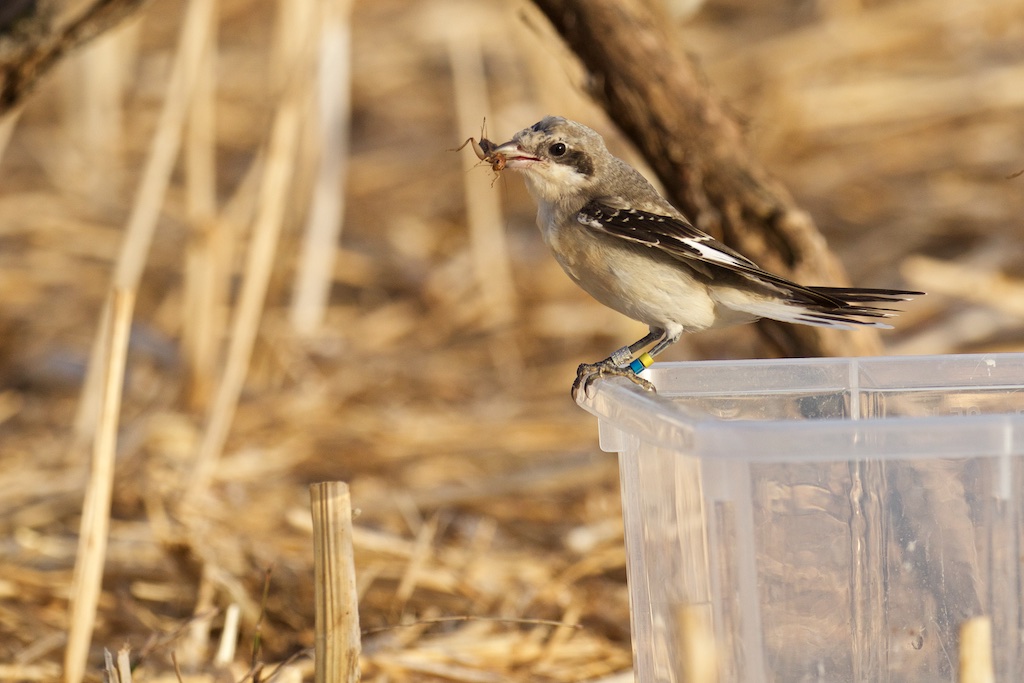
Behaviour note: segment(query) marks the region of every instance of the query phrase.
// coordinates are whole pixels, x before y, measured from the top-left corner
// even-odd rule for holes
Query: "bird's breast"
[[[650,325],[678,324],[688,329],[704,329],[715,323],[715,307],[704,284],[695,277],[693,272],[670,259],[661,257],[647,247],[629,244],[617,238],[589,230],[584,226],[573,222],[542,225],[544,238],[563,270],[583,289],[601,303],[629,317]]]

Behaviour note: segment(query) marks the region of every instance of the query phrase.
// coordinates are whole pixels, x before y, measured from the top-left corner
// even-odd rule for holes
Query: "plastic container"
[[[991,657],[996,682],[1024,682],[1022,563],[1024,467],[1024,354],[672,363],[656,363],[646,374],[659,389],[650,395],[622,378],[597,382],[580,405],[599,417],[601,448],[619,454],[631,604],[635,673],[641,683],[669,681],[740,683],[930,683],[959,680],[961,629],[969,622],[978,634],[991,627],[991,642],[964,656],[964,667],[983,665]]]

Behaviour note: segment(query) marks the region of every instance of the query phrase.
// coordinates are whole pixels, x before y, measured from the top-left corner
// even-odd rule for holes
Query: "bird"
[[[597,362],[580,364],[572,389],[573,398],[602,376],[622,376],[652,392],[656,388],[640,375],[660,353],[688,333],[769,318],[783,322],[844,329],[864,327],[890,328],[884,321],[899,312],[890,305],[924,294],[911,290],[805,286],[760,268],[755,262],[697,228],[652,186],[641,173],[609,152],[601,135],[586,125],[558,116],[547,116],[501,144],[470,138],[477,155],[498,171],[512,170],[522,175],[527,189],[538,208],[537,223],[544,241],[565,273],[598,302],[648,326],[648,334]]]

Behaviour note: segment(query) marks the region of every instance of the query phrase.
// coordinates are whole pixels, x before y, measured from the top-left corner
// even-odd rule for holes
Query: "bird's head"
[[[512,169],[523,173],[529,190],[535,199],[550,202],[564,201],[570,198],[593,194],[598,184],[599,170],[611,157],[601,136],[593,130],[579,123],[555,116],[548,116],[530,127],[516,133],[510,141],[498,146],[492,153],[505,158],[504,168]]]

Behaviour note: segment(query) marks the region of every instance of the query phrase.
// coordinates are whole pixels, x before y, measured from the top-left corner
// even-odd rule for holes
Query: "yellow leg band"
[[[634,373],[638,374],[653,364],[654,360],[646,351],[632,361],[629,367]]]

